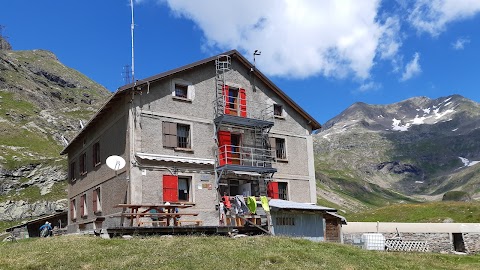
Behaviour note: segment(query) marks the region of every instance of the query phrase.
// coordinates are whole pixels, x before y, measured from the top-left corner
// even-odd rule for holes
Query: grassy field
[[[363,250],[350,246],[327,243],[316,243],[305,240],[271,237],[250,237],[234,239],[223,237],[154,237],[128,240],[122,239],[105,240],[88,236],[65,236],[43,239],[28,239],[17,242],[0,243],[0,269],[241,269],[405,269],[480,269],[480,256],[465,256],[434,254],[404,253],[389,253]]]
[[[348,221],[354,221],[373,222],[377,221],[384,222],[442,222],[447,219],[453,220],[453,222],[480,223],[480,202],[453,202],[438,202],[414,204],[397,204],[379,208],[366,212],[347,215]]]

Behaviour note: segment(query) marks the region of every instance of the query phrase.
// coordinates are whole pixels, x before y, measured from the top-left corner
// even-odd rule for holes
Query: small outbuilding
[[[39,237],[40,233],[39,228],[48,221],[52,224],[53,232],[55,234],[62,234],[66,231],[67,221],[68,216],[67,211],[62,211],[64,212],[60,212],[53,214],[44,216],[34,219],[6,229],[6,232],[13,232],[14,237],[20,239],[22,238]]]
[[[272,199],[269,203],[271,209],[272,229],[274,235],[279,235],[305,238],[314,241],[323,241],[342,242],[341,231],[342,224],[346,224],[346,219],[336,213],[337,209],[305,203],[301,203],[290,201],[276,199]]]

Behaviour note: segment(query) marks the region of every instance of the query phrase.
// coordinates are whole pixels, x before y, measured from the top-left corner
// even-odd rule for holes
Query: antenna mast
[[[134,13],[133,0],[130,0],[131,10],[131,47],[132,63],[131,67],[132,81],[133,83],[135,81],[134,76]]]

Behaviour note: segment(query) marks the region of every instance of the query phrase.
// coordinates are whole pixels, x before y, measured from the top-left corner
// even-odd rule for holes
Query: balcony
[[[273,123],[274,116],[273,106],[263,102],[249,100],[238,97],[229,97],[223,96],[217,98],[214,102],[214,120],[216,124],[221,123],[228,123],[241,126],[248,126],[271,127],[275,124]]]
[[[232,145],[223,145],[218,148],[218,168],[223,168],[228,170],[252,172],[255,172],[260,174],[265,173],[274,173],[278,170],[272,167],[273,162],[274,158],[273,154],[275,154],[272,150],[261,148],[248,147]]]

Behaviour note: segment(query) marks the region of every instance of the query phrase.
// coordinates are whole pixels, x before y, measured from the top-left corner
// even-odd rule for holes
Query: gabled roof
[[[232,50],[190,64],[168,71],[125,85],[117,89],[113,96],[103,105],[84,127],[70,143],[64,148],[60,154],[65,154],[69,147],[100,117],[112,104],[116,100],[122,95],[131,91],[136,87],[148,84],[165,78],[173,75],[177,73],[192,69],[216,60],[219,55],[227,55],[233,58],[235,58],[249,70],[253,70],[254,74],[268,86],[288,104],[307,120],[312,127],[312,130],[320,129],[322,125],[311,116],[289,97],[278,87],[262,73],[257,69],[243,56],[236,50]]]

